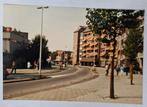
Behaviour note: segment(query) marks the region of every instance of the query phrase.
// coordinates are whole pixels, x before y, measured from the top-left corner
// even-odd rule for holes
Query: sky
[[[48,40],[48,47],[50,51],[61,50],[65,50],[72,51],[73,49],[73,33],[80,25],[85,26],[86,24],[86,20],[85,16],[86,14],[86,10],[83,8],[62,7],[49,7],[49,8],[44,10],[44,18],[43,23],[44,21],[43,28],[43,35],[45,35]],[[24,32],[28,32],[30,41],[34,36],[40,34],[41,30],[41,10],[37,9],[37,6],[33,6],[15,5],[4,5],[3,24],[4,26],[9,27],[15,28],[20,31]]]

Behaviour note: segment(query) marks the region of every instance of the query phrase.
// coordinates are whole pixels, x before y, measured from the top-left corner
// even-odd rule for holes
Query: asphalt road
[[[71,85],[73,83],[85,80],[88,77],[93,77],[93,74],[90,72],[88,71],[91,69],[87,68],[77,68],[79,69],[75,72],[68,73],[64,75],[62,73],[55,77],[55,75],[53,76],[48,77],[50,78],[45,79],[30,81],[19,82],[9,83],[4,84],[4,92],[3,90],[4,99],[10,98],[23,95],[28,94],[35,92],[37,92],[45,90],[53,89],[66,85],[64,86]]]
[[[36,79],[40,76],[36,76],[38,75],[38,71],[34,71],[34,69],[18,69],[16,74],[15,75],[13,74],[8,75],[6,81],[12,80],[15,79],[13,80],[17,79],[28,78]],[[48,69],[42,70],[41,75],[45,76],[46,77],[47,76],[48,77],[56,75],[63,75],[75,72],[77,69],[76,67],[69,66],[67,67],[65,68],[67,69],[60,70],[60,69],[56,67],[53,69]],[[5,83],[5,80],[4,81]]]

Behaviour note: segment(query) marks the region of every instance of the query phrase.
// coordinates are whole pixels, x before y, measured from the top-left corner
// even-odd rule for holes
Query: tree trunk
[[[114,60],[115,56],[116,44],[116,40],[114,38],[113,49],[113,53],[111,65],[111,69],[110,80],[110,98],[114,99],[115,98],[114,93]]]
[[[133,85],[134,84],[133,81],[133,64],[130,63],[129,67],[130,69],[129,68],[130,74],[130,84]]]
[[[100,52],[101,48],[101,44],[99,40],[98,44],[99,48],[98,49],[98,65],[100,68],[101,65],[101,61],[100,56],[101,50]]]

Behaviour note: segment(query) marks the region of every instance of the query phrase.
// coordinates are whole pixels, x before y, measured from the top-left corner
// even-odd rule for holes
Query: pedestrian
[[[62,70],[63,66],[63,64],[61,60],[59,63],[60,70]]]
[[[127,61],[125,67],[126,72],[126,76],[128,76],[129,70],[130,69],[129,64]]]
[[[28,60],[27,65],[27,69],[30,69],[31,68],[31,64]]]
[[[129,67],[130,71],[130,84],[133,85],[134,85],[133,80],[133,66],[134,68],[133,64],[130,64],[130,69]]]
[[[129,71],[129,67],[127,65],[125,69],[126,73],[126,76],[128,76]]]
[[[111,66],[110,61],[106,66],[106,74],[104,75],[108,76],[110,67],[110,64]]]
[[[49,56],[46,60],[48,64],[48,67],[51,68],[52,67],[51,64],[51,56]]]
[[[39,67],[37,62],[35,60],[34,63],[34,68],[37,70],[39,70]]]
[[[124,73],[125,71],[126,76],[128,76],[129,70],[129,66],[127,62],[126,61],[123,65]]]
[[[120,67],[120,74],[123,75],[124,71],[124,66],[122,64]]]
[[[39,70],[39,61],[38,59],[36,66],[37,66],[37,70]]]
[[[14,74],[16,74],[16,62],[14,61],[12,61],[12,66],[11,75],[14,71]]]
[[[65,67],[65,63],[63,63],[63,70]]]
[[[120,70],[120,66],[118,65],[116,65],[115,69],[118,77]]]

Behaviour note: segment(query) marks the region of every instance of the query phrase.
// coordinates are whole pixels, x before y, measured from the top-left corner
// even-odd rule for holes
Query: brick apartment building
[[[74,36],[73,53],[73,65],[78,65],[93,66],[93,65],[98,66],[104,66],[111,61],[111,57],[113,56],[112,49],[113,51],[113,43],[102,43],[99,41],[97,40],[100,38],[104,38],[104,37],[108,38],[110,37],[104,34],[100,35],[93,35],[92,31],[87,27],[83,26],[80,26],[80,28],[74,32]],[[116,38],[117,42],[116,48],[115,59],[114,59],[118,64],[125,59],[125,57],[123,53],[123,44],[126,39],[127,35],[125,32],[124,34]]]
[[[99,39],[99,35],[97,35],[93,36],[93,34],[89,28],[84,26],[80,26],[74,33],[74,37],[73,41],[74,39],[73,46],[73,64],[76,65],[80,64],[81,65],[91,66],[95,65],[97,66],[99,65],[100,53],[100,47],[99,42],[97,42],[98,37]]]

